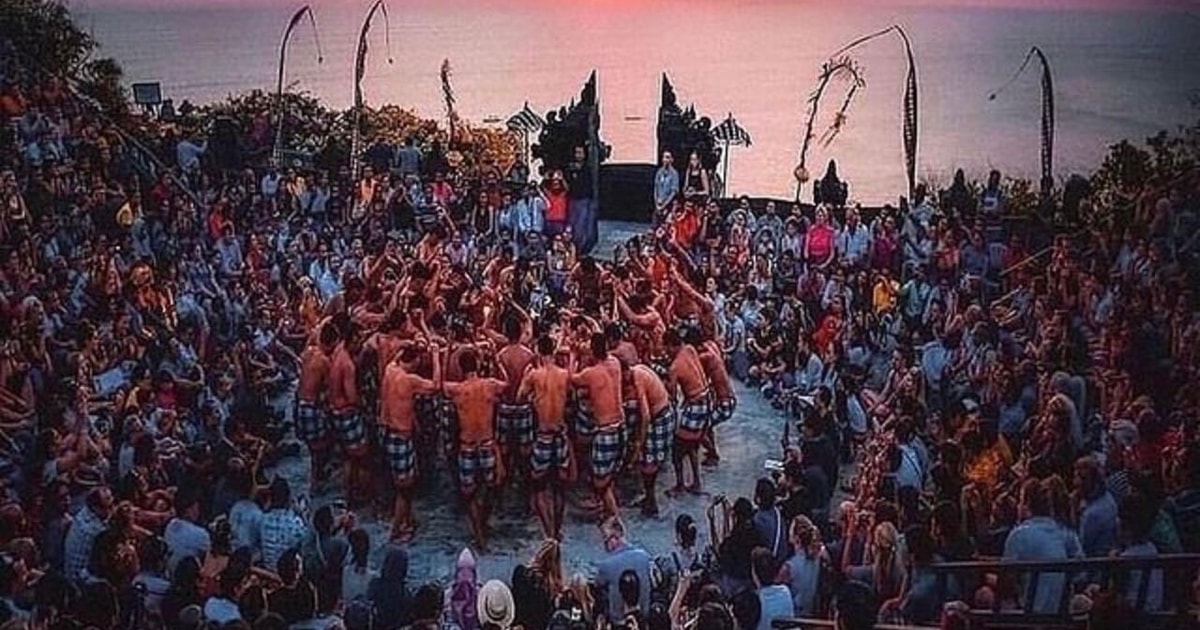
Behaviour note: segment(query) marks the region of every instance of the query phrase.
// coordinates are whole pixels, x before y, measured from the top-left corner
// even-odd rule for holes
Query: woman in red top
[[[561,171],[554,171],[550,175],[545,186],[545,194],[547,202],[547,207],[545,213],[545,225],[547,233],[552,236],[562,233],[566,228],[568,220],[568,206],[569,200],[567,187]]]
[[[842,310],[840,302],[833,302],[830,310],[823,318],[812,336],[814,347],[819,354],[824,356],[831,351],[841,332],[843,321]]]
[[[896,266],[896,254],[899,249],[894,230],[894,223],[891,217],[884,217],[876,222],[873,239],[871,260],[873,269],[878,271],[887,270],[894,270]]]
[[[223,235],[226,227],[232,228],[233,224],[225,215],[228,205],[226,200],[222,199],[215,204],[208,218],[208,226],[210,238],[214,240],[220,239]]]
[[[733,213],[733,224],[730,230],[727,259],[735,269],[740,269],[746,265],[749,259],[751,236],[747,224],[746,212],[740,209]]]
[[[833,227],[829,225],[828,212],[824,206],[818,206],[815,215],[816,222],[806,233],[804,244],[804,259],[811,266],[824,267],[834,258],[834,248],[836,233]]]
[[[955,235],[951,229],[935,227],[936,234],[935,241],[935,248],[933,253],[934,261],[940,277],[949,278],[955,278],[959,263],[960,252]]]
[[[698,206],[689,202],[676,206],[673,218],[673,232],[674,240],[682,249],[689,250],[700,232],[700,219]]]

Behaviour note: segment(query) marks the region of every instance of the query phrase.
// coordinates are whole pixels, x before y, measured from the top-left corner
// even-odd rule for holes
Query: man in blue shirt
[[[851,267],[860,268],[865,266],[870,249],[871,240],[870,232],[866,226],[862,225],[859,219],[859,214],[856,208],[848,208],[846,212],[846,223],[839,234],[836,242],[838,255],[844,264]]]
[[[597,563],[596,586],[607,591],[607,607],[609,619],[619,620],[623,619],[624,606],[618,587],[620,576],[627,571],[633,571],[637,574],[641,591],[638,604],[643,615],[648,614],[650,601],[650,572],[651,556],[644,549],[629,544],[625,539],[625,529],[618,517],[612,516],[602,523],[600,529],[604,539],[604,545],[607,555]]]
[[[679,174],[673,165],[673,154],[669,151],[664,151],[661,160],[661,166],[656,170],[654,188],[654,197],[656,212],[656,216],[665,216],[668,207],[679,194]]]
[[[1119,516],[1116,502],[1106,486],[1103,470],[1095,457],[1085,456],[1076,461],[1074,467],[1075,486],[1085,502],[1080,516],[1079,535],[1084,554],[1088,557],[1106,557],[1117,545],[1119,531]]]
[[[1003,559],[1017,561],[1059,561],[1081,557],[1080,548],[1074,534],[1059,524],[1050,514],[1050,501],[1044,485],[1039,479],[1029,479],[1022,485],[1020,507],[1024,520],[1009,533],[1005,541]],[[1057,613],[1066,583],[1064,574],[1040,574],[1033,600],[1024,602],[1026,610],[1041,614]],[[1028,590],[1028,576],[1022,576],[1023,593]]]
[[[546,202],[535,184],[528,184],[523,191],[523,197],[516,202],[514,212],[515,230],[520,235],[525,236],[531,233],[542,233],[544,226]]]
[[[397,169],[401,175],[405,175],[416,174],[420,172],[421,154],[420,150],[415,147],[415,138],[409,137],[404,145],[397,150],[394,161]]]

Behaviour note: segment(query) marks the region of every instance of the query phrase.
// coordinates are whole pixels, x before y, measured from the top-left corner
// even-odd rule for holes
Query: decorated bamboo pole
[[[816,87],[808,99],[808,116],[799,156],[799,162],[793,174],[797,182],[795,199],[799,204],[803,186],[809,179],[806,163],[807,156],[814,134],[813,129],[819,109],[821,99],[830,82],[836,78],[848,79],[851,85],[839,110],[835,115],[834,123],[823,136],[823,140],[826,145],[833,140],[844,124],[846,117],[845,113],[858,89],[866,85],[856,63],[847,56],[836,59],[832,59],[823,64]]]
[[[441,66],[440,73],[441,85],[446,112],[448,125],[448,133],[447,148],[453,148],[455,139],[455,126],[456,115],[455,108],[456,100],[451,82],[451,75],[452,71],[449,59],[447,57]]]
[[[361,135],[361,116],[364,103],[362,88],[362,79],[365,73],[365,64],[368,47],[368,36],[373,19],[377,12],[382,12],[385,24],[385,40],[389,55],[387,60],[390,65],[393,61],[390,52],[390,30],[385,0],[376,0],[367,13],[361,28],[357,46],[354,85],[354,99],[353,126],[351,148],[351,169],[352,177],[357,180],[360,173]]]
[[[730,140],[727,137],[724,141],[723,156],[723,166],[722,170],[721,183],[723,190],[723,197],[729,197],[729,189],[728,178],[730,159],[729,153],[731,144]]]
[[[917,68],[911,42],[905,30],[900,25],[893,25],[885,29],[856,39],[834,53],[824,65],[818,80],[818,87],[810,98],[809,118],[801,151],[800,162],[794,173],[798,182],[797,189],[797,201],[799,197],[800,188],[809,177],[805,164],[806,153],[812,136],[812,127],[820,99],[829,81],[840,73],[852,72],[854,82],[830,130],[823,139],[827,145],[845,123],[845,112],[857,90],[865,85],[855,64],[847,55],[852,50],[875,39],[893,33],[899,36],[904,47],[907,65],[903,109],[902,139],[905,152],[905,163],[910,199],[914,194],[916,186],[916,170],[919,130],[919,101]]]
[[[315,19],[315,15],[310,6],[305,5],[293,15],[285,31],[280,45],[276,95],[276,102],[278,119],[272,154],[273,160],[276,165],[281,164],[282,150],[282,140],[285,116],[285,107],[283,99],[286,56],[290,38],[295,28],[305,17],[309,18],[318,52],[318,64],[323,63],[323,58],[318,31]]]
[[[995,100],[999,95],[1016,81],[1036,56],[1042,66],[1041,89],[1042,110],[1041,115],[1041,185],[1044,192],[1048,192],[1048,188],[1053,182],[1053,155],[1055,135],[1055,105],[1052,75],[1048,61],[1042,50],[1034,45],[1027,54],[1024,61],[1011,79],[1000,88],[988,96],[990,100]]]

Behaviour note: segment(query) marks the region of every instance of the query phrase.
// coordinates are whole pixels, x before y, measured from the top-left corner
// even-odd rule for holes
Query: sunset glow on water
[[[717,120],[732,112],[754,137],[753,148],[733,150],[730,183],[733,192],[790,196],[807,98],[823,60],[847,41],[895,22],[911,33],[920,73],[920,176],[944,183],[960,165],[975,177],[994,167],[1026,177],[1038,171],[1039,84],[1032,72],[993,102],[986,95],[1009,79],[1031,44],[1045,49],[1054,70],[1058,101],[1057,176],[1093,170],[1109,143],[1127,137],[1138,139],[1197,117],[1190,98],[1200,87],[1200,20],[1160,2],[1070,2],[1060,11],[1028,10],[1028,3],[973,3],[968,9],[930,0],[915,8],[882,3],[726,2],[675,3],[635,0],[595,0],[580,3],[516,2],[390,2],[391,65],[387,63],[382,24],[374,30],[364,87],[369,104],[397,103],[434,117],[442,112],[438,71],[443,58],[451,61],[460,114],[469,119],[506,118],[528,100],[538,112],[567,103],[593,68],[598,71],[605,141],[613,146],[613,161],[647,162],[654,159],[654,128],[661,72],[669,73],[682,102]],[[153,8],[90,0],[71,4],[81,21],[125,67],[128,81],[162,81],[166,97],[200,103],[254,88],[273,89],[279,38],[295,3],[266,0],[239,7],[218,3],[156,3]],[[871,204],[893,199],[905,189],[900,131],[900,111],[904,63],[898,41],[883,38],[860,51],[867,86],[850,109],[846,128],[830,147],[814,146],[809,167],[818,171],[833,157],[851,182],[851,197]],[[289,84],[341,108],[351,103],[354,46],[366,3],[314,2],[326,60],[319,66],[310,33],[296,33],[288,66]],[[818,119],[817,136],[832,122],[831,110]]]

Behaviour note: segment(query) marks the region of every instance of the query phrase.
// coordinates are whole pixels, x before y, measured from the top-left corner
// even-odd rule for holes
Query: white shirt
[[[236,603],[224,598],[216,597],[210,597],[206,602],[203,609],[203,613],[206,620],[212,622],[223,625],[237,621],[242,619],[239,608]]]
[[[175,517],[166,526],[163,537],[169,551],[169,569],[173,573],[175,567],[181,559],[191,556],[200,559],[211,549],[211,538],[207,530],[187,520]]]
[[[263,516],[263,512],[256,502],[247,499],[243,499],[236,502],[230,509],[229,518],[232,534],[233,549],[248,547],[257,553],[260,547],[259,534],[259,527]]]
[[[269,198],[274,198],[278,192],[281,176],[277,173],[274,174],[268,173],[262,177],[260,188],[263,196]]]
[[[183,140],[178,143],[176,150],[178,167],[185,172],[194,171],[200,167],[200,158],[206,151],[206,143],[196,144],[188,140]]]

